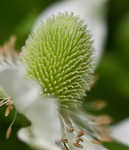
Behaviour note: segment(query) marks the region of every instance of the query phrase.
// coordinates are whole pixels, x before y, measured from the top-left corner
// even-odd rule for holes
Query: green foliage
[[[37,18],[40,12],[44,10],[47,6],[56,1],[59,1],[57,0],[0,0],[0,36],[0,45],[4,43],[4,41],[7,41],[8,39],[12,34],[17,36],[18,42],[17,47],[19,48],[23,45],[25,40],[27,36],[26,33],[29,34],[30,31],[33,24],[33,20]],[[25,19],[28,23],[27,18],[28,17],[29,19],[29,20],[30,27],[27,32],[26,28],[24,32],[24,26],[28,26],[25,24],[24,25],[24,21]],[[32,18],[28,16],[31,16],[30,14],[36,14],[32,21],[30,19]],[[20,26],[23,25],[23,29],[22,32]],[[18,32],[18,28],[20,28],[20,33]],[[25,39],[21,39],[22,37]],[[19,38],[20,37],[20,40]],[[18,45],[19,44],[21,45]]]
[[[108,146],[106,147],[110,150],[128,150],[129,148],[129,147],[121,144],[115,141],[111,142],[113,143],[107,143],[109,144],[106,143],[103,145]]]

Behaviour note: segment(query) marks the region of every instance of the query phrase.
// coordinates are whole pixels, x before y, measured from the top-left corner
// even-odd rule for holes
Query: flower
[[[36,30],[32,34],[27,41],[25,45],[19,59],[19,57],[3,57],[0,67],[0,85],[8,95],[8,97],[17,109],[17,111],[25,115],[31,122],[31,126],[20,130],[18,134],[20,139],[24,141],[31,146],[43,150],[43,149],[50,150],[75,150],[79,149],[86,150],[106,150],[100,143],[104,141],[110,141],[111,139],[108,134],[108,132],[104,127],[112,120],[107,116],[95,117],[83,110],[81,97],[85,95],[85,91],[89,89],[91,85],[94,68],[93,50],[90,36],[86,28],[78,18],[72,14],[66,14],[61,14],[55,17],[50,18]]]

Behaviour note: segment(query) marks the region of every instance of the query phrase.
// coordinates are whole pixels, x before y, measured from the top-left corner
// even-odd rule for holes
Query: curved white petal
[[[0,84],[1,88],[3,88],[11,99],[13,99],[13,102],[16,107],[20,112],[24,112],[25,107],[26,107],[36,99],[39,97],[40,93],[40,87],[33,81],[29,80],[25,80],[24,75],[24,67],[20,65],[18,65],[6,64],[6,65],[0,68]]]
[[[43,21],[47,20],[45,19],[53,15],[57,15],[58,13],[62,13],[66,12],[70,13],[72,12],[76,15],[77,15],[87,24],[90,31],[93,36],[92,37],[94,41],[94,45],[96,53],[97,61],[98,62],[102,54],[103,47],[105,39],[106,33],[106,23],[103,16],[105,12],[103,12],[103,6],[106,0],[64,0],[64,1],[57,3],[48,8],[47,10],[42,13],[37,21],[35,28]]]
[[[19,138],[30,145],[35,147],[39,149],[46,150],[57,150],[61,149],[55,143],[61,139],[61,126],[58,114],[58,110],[57,105],[53,99],[47,98],[45,97],[40,100],[34,101],[24,112],[24,113],[31,122],[32,124],[30,127],[23,129],[20,130],[18,136],[19,134]]]
[[[59,148],[56,144],[56,139],[58,142],[61,138],[61,128],[58,114],[58,110],[57,105],[54,100],[46,97],[40,97],[40,87],[33,81],[29,80],[25,80],[24,75],[24,70],[23,66],[18,65],[20,66],[12,65],[9,64],[5,66],[0,68],[0,86],[5,90],[12,100],[18,112],[22,113],[23,114],[30,120],[32,125],[31,126],[26,128],[19,131],[19,138],[31,146],[44,150],[44,149],[49,150],[59,150]]]
[[[116,125],[111,128],[112,130],[112,137],[116,140],[123,143],[124,144],[128,145],[129,147],[129,119],[127,119],[123,121]]]

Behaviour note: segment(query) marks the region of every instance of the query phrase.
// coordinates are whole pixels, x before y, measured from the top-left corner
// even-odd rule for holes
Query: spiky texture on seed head
[[[91,38],[87,29],[85,25],[80,21],[78,17],[77,17],[72,14],[64,13],[66,14],[59,14],[58,16],[54,16],[50,18],[44,23],[39,26],[32,34],[27,41],[22,53],[22,58],[27,65],[27,70],[30,77],[37,80],[40,84],[43,89],[43,93],[47,95],[52,95],[56,96],[61,104],[68,106],[76,102],[80,102],[80,98],[84,95],[86,91],[89,87],[91,82],[93,70],[93,51]]]

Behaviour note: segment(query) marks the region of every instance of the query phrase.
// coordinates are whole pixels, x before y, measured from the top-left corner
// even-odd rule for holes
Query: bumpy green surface
[[[86,28],[81,21],[77,17],[72,14],[66,14],[59,14],[58,16],[49,18],[46,22],[40,25],[32,34],[27,41],[25,46],[22,52],[22,58],[27,65],[28,74],[34,79],[38,81],[43,89],[43,93],[47,95],[54,95],[59,99],[61,104],[65,104],[69,105],[72,104],[76,104],[73,102],[80,102],[80,98],[85,95],[86,90],[88,89],[91,82],[92,75],[93,71],[93,51],[91,39],[89,34]]]

